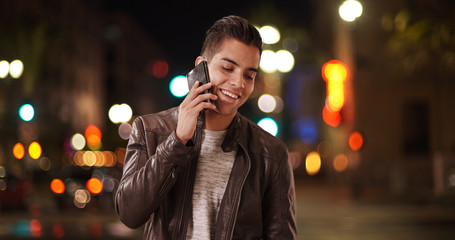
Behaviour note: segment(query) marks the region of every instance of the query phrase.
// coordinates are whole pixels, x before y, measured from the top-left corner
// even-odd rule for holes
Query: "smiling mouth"
[[[221,92],[225,95],[229,97],[235,99],[239,99],[237,98],[241,97],[235,94],[230,92],[223,89],[221,89]]]

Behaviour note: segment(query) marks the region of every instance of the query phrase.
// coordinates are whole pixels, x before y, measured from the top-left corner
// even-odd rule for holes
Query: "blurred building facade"
[[[6,176],[21,179],[33,178],[31,172],[40,171],[37,161],[33,161],[26,153],[22,160],[15,159],[12,153],[13,146],[20,141],[26,147],[33,141],[39,142],[44,150],[42,156],[49,158],[53,166],[46,179],[52,177],[64,160],[63,154],[69,138],[76,133],[83,133],[89,124],[93,124],[102,130],[104,137],[102,150],[114,151],[118,147],[126,147],[126,141],[118,136],[116,125],[108,121],[108,110],[113,104],[128,103],[132,108],[135,115],[158,111],[161,107],[158,101],[163,94],[159,87],[168,71],[167,64],[157,76],[151,69],[156,61],[167,63],[165,52],[142,29],[130,16],[109,10],[105,1],[7,1],[0,1],[0,28],[2,32],[0,39],[0,59],[10,62],[19,58],[24,64],[24,74],[18,79],[6,78],[0,80],[1,93],[0,102],[0,165],[6,169]],[[35,108],[35,117],[29,122],[22,121],[18,115],[19,107],[24,103],[31,103]]]
[[[452,96],[455,90],[453,63],[454,63],[454,30],[453,19],[448,1],[425,1],[361,1],[364,7],[363,15],[353,23],[344,22],[338,15],[338,5],[331,1],[316,1],[315,7],[314,36],[320,39],[317,46],[331,50],[331,57],[345,62],[351,70],[351,76],[346,87],[347,96],[346,103],[342,111],[343,121],[339,127],[324,126],[325,137],[333,144],[334,149],[347,154],[350,166],[348,171],[340,174],[333,170],[332,164],[334,152],[325,164],[333,181],[350,184],[356,195],[382,196],[386,195],[403,196],[426,199],[435,197],[453,196],[455,189],[454,173],[455,167],[455,113]],[[349,148],[348,142],[349,134],[357,130],[364,136],[364,146],[358,151],[354,151]]]

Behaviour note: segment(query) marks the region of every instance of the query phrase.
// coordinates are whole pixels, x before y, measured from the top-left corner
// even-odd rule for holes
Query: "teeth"
[[[223,94],[224,94],[230,97],[236,99],[240,97],[236,95],[224,90],[221,90]]]

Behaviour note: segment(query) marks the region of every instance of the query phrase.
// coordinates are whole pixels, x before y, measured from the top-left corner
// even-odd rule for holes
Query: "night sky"
[[[234,0],[223,2],[203,0],[204,1],[185,1],[181,0],[173,1],[150,1],[140,0],[134,1],[115,0],[106,2],[105,7],[112,11],[121,11],[127,13],[141,25],[159,45],[163,47],[168,55],[170,63],[181,70],[187,69],[188,64],[192,65],[200,51],[204,37],[205,32],[215,21],[224,16],[231,15],[238,15],[246,18],[254,24],[274,24],[274,19],[268,20],[267,16],[263,16],[266,8],[272,11],[286,16],[286,19],[280,19],[280,21],[285,21],[289,24],[297,23],[303,26],[308,25],[311,17],[309,13],[311,9],[309,1],[284,1]]]

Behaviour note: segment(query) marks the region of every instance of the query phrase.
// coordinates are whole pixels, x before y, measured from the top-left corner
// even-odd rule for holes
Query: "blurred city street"
[[[345,0],[233,1],[215,6],[207,1],[149,1],[93,0],[68,1],[52,0],[1,0],[0,5],[0,239],[142,239],[142,229],[129,229],[120,222],[114,211],[114,195],[119,185],[133,122],[137,117],[179,106],[189,91],[186,76],[199,56],[206,31],[217,19],[232,14],[246,18],[257,28],[263,43],[258,73],[254,80],[254,90],[238,112],[286,144],[296,181],[298,239],[308,240],[392,240],[455,239],[455,109],[453,97],[455,93],[455,1],[441,0]]]
[[[356,200],[352,199],[349,189],[334,187],[329,187],[325,184],[297,181],[298,239],[307,240],[361,240],[365,239],[374,240],[412,240],[453,239],[455,235],[455,205],[450,203],[433,202],[419,203],[400,200],[380,200],[370,199]],[[70,210],[50,213],[43,212],[35,217],[23,212],[1,212],[0,217],[0,239],[138,239],[142,239],[142,229],[131,230],[122,225],[113,211],[83,211]]]

